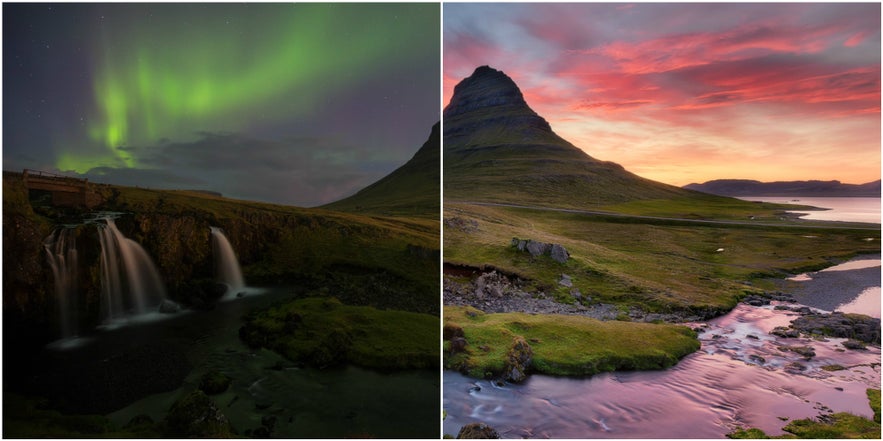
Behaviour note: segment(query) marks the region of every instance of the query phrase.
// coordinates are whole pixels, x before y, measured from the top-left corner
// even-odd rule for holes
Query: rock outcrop
[[[557,262],[564,263],[568,260],[570,256],[567,250],[561,245],[541,242],[528,239],[513,238],[510,245],[514,247],[519,251],[527,252],[534,258],[544,255],[547,255]]]
[[[507,354],[507,358],[503,376],[504,380],[516,383],[520,383],[526,379],[532,362],[533,356],[532,348],[523,337],[517,336],[514,340]]]
[[[501,437],[496,430],[484,423],[470,423],[462,427],[457,435],[457,439],[498,439]]]

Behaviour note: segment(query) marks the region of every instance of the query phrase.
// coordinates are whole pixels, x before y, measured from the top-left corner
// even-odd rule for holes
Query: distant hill
[[[820,180],[762,182],[754,180],[726,179],[708,181],[702,184],[696,183],[687,184],[684,188],[724,196],[762,196],[845,197],[881,197],[881,181],[879,180],[863,184],[845,184],[835,180],[831,181],[818,181]]]
[[[429,138],[409,161],[388,175],[351,196],[320,207],[333,210],[360,213],[386,215],[402,215],[438,218],[440,211],[440,136],[439,122],[432,127]]]
[[[597,160],[554,133],[548,123],[528,106],[515,82],[502,72],[483,65],[456,86],[450,102],[444,111],[444,196],[446,201],[466,201],[512,203],[529,205],[579,208],[613,204],[642,199],[665,199],[688,196],[695,193],[676,187],[642,178],[627,171],[616,163]]]

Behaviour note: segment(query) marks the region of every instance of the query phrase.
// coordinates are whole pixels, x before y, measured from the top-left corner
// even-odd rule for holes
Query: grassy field
[[[450,340],[445,344],[445,367],[462,371],[479,378],[498,378],[504,370],[508,352],[516,338],[521,338],[530,345],[533,355],[531,371],[551,375],[590,375],[607,371],[660,369],[674,365],[680,358],[699,349],[700,345],[693,331],[686,327],[666,324],[632,323],[613,321],[605,322],[578,316],[552,315],[535,315],[519,313],[486,314],[473,308],[446,306],[444,310],[444,321],[446,332],[459,333],[459,328],[468,343],[465,352],[452,353]]]
[[[710,208],[702,204],[677,202],[667,205],[657,201],[640,201],[625,205],[629,210],[675,217],[694,211],[704,219],[744,219],[745,225],[692,224],[678,221],[636,219],[588,215],[555,211],[452,203],[445,206],[445,220],[455,218],[476,222],[477,228],[463,229],[446,226],[444,232],[445,263],[479,267],[493,267],[529,280],[535,290],[555,295],[560,301],[573,302],[568,290],[556,283],[562,273],[570,275],[576,288],[596,301],[639,307],[651,311],[712,309],[721,312],[731,309],[745,293],[766,287],[764,279],[823,268],[861,253],[879,252],[880,229],[854,230],[827,228],[796,228],[797,220],[781,220],[780,207],[764,204],[741,203],[724,200],[728,204]],[[513,237],[564,245],[571,257],[563,265],[543,256],[535,258],[510,246]],[[778,223],[782,226],[752,225],[747,214]],[[650,207],[655,209],[643,211],[639,207]],[[800,221],[800,224],[824,225]]]

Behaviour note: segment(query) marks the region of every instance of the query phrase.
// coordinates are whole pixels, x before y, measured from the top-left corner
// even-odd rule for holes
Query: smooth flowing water
[[[216,265],[216,276],[219,281],[226,284],[228,288],[226,297],[235,297],[245,286],[244,280],[238,260],[232,247],[229,241],[220,228],[210,226],[212,239],[212,247]]]
[[[103,310],[105,314],[105,321],[113,321],[128,316],[135,316],[151,312],[166,298],[165,287],[157,268],[148,254],[140,244],[124,236],[118,229],[113,218],[106,217],[104,226],[99,226],[102,252],[101,257]]]
[[[78,330],[78,318],[76,305],[77,300],[78,266],[78,252],[76,246],[76,228],[59,227],[44,240],[44,248],[47,254],[47,260],[53,272],[54,284],[54,289],[57,300],[62,341],[66,341],[77,336]]]
[[[564,378],[533,375],[524,384],[497,386],[488,381],[471,379],[455,372],[445,371],[443,405],[448,414],[443,424],[445,433],[455,435],[464,424],[476,421],[487,422],[507,438],[721,438],[738,426],[759,428],[770,434],[784,433],[781,429],[790,420],[843,411],[873,417],[865,392],[866,388],[880,388],[880,347],[870,347],[864,351],[843,350],[842,339],[784,339],[768,334],[775,326],[784,326],[798,316],[793,312],[741,304],[728,314],[708,322],[708,329],[698,335],[703,347],[669,370],[609,373],[587,378]],[[784,348],[798,345],[811,346],[817,355],[809,360]],[[847,369],[830,372],[821,367],[835,364]],[[827,273],[843,277],[861,268]],[[799,283],[814,284],[814,280]]]

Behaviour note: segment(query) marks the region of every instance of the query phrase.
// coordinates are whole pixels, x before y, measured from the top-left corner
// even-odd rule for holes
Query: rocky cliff
[[[436,220],[404,218],[372,218],[351,214],[232,200],[193,192],[164,191],[112,186],[98,186],[106,202],[97,209],[122,213],[115,223],[125,236],[141,244],[153,259],[166,285],[169,297],[187,306],[206,307],[206,286],[215,277],[210,232],[210,227],[221,227],[238,256],[248,283],[255,286],[293,283],[321,288],[350,303],[438,314],[438,224]],[[53,275],[43,247],[44,239],[60,224],[82,223],[89,213],[69,209],[61,211],[40,201],[32,201],[18,174],[4,173],[3,305],[5,322],[36,330],[35,339],[44,341],[58,332]],[[77,287],[81,313],[79,319],[86,326],[94,326],[99,316],[100,272],[100,245],[95,225],[80,225],[75,229],[79,264]]]

